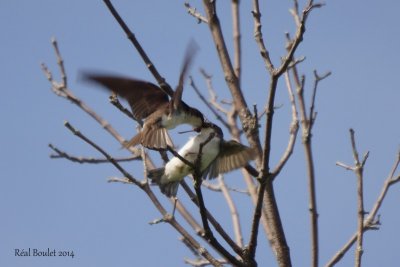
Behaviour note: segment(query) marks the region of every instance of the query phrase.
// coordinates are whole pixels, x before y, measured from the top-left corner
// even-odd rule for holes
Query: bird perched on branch
[[[196,128],[200,127],[204,121],[203,114],[198,110],[189,106],[182,100],[183,86],[187,71],[191,64],[193,56],[197,49],[195,43],[191,42],[187,48],[177,87],[175,91],[165,91],[158,86],[152,83],[135,79],[120,76],[83,73],[83,78],[101,85],[106,89],[115,93],[128,101],[135,119],[140,120],[144,119],[143,129],[123,146],[128,147],[140,144],[148,148],[156,150],[165,150],[168,146],[172,147],[173,144],[167,130],[172,129],[181,124],[189,124]]]
[[[221,173],[225,173],[244,166],[250,161],[254,159],[256,154],[254,150],[233,140],[227,141],[223,140],[223,133],[220,127],[210,122],[204,122],[199,131],[199,134],[191,138],[178,152],[179,156],[177,155],[169,160],[165,167],[154,169],[147,172],[149,177],[154,183],[158,184],[162,193],[169,197],[176,196],[179,184],[182,179],[189,174],[195,172],[194,168],[198,168],[202,177],[212,179],[216,177]]]

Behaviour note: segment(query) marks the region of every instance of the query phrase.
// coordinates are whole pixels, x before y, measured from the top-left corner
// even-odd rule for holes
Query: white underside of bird
[[[202,145],[200,171],[204,172],[216,158],[220,151],[221,140],[220,136],[216,135],[212,128],[202,129],[198,135],[189,139],[189,141],[177,152],[181,157],[194,164],[198,158],[200,147]],[[168,196],[176,196],[178,188],[179,182],[184,179],[184,177],[193,172],[192,166],[189,165],[176,156],[169,160],[165,167],[151,170],[148,171],[148,177],[155,183],[159,185],[162,192]]]
[[[200,171],[203,172],[218,155],[220,148],[220,144],[221,140],[219,137],[215,136],[208,140],[211,134],[214,134],[214,132],[211,128],[203,131],[198,135],[191,138],[178,152],[179,155],[184,158],[189,162],[194,163],[197,159],[201,144],[204,144],[202,149]],[[192,171],[192,168],[187,164],[177,157],[173,157],[165,166],[165,170],[160,182],[163,184],[174,181],[179,181],[181,180]]]

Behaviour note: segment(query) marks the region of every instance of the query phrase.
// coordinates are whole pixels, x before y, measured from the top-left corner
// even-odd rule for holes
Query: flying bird
[[[123,146],[128,147],[140,144],[148,148],[156,150],[165,150],[168,146],[173,147],[172,141],[168,134],[168,129],[172,129],[181,124],[189,124],[196,128],[200,127],[204,121],[204,116],[200,111],[188,105],[182,101],[183,86],[187,71],[192,61],[193,56],[196,51],[196,47],[192,41],[187,48],[177,87],[175,91],[166,93],[163,89],[153,83],[131,78],[120,76],[83,73],[84,79],[99,84],[104,88],[115,93],[121,97],[127,100],[131,108],[133,115],[136,120],[140,120],[144,119],[143,129]]]
[[[255,158],[255,151],[251,148],[241,144],[233,140],[227,141],[223,140],[223,133],[220,127],[210,122],[204,122],[197,135],[191,138],[178,152],[179,156],[193,164],[198,160],[200,146],[202,146],[202,150],[200,166],[196,166],[200,169],[203,178],[213,179],[219,175],[247,165],[247,163]],[[179,157],[175,156],[169,160],[164,167],[147,171],[148,178],[158,185],[162,193],[169,197],[176,196],[180,181],[186,176],[194,171],[193,167],[183,161]]]

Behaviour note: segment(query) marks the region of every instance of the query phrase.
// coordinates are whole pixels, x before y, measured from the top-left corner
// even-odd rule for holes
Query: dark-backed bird
[[[100,84],[104,88],[115,93],[128,101],[135,119],[140,120],[144,119],[143,129],[123,146],[128,147],[141,144],[145,147],[156,150],[165,150],[167,146],[174,147],[167,130],[172,129],[181,124],[189,124],[196,128],[200,127],[204,121],[203,114],[198,110],[189,106],[182,100],[183,86],[187,71],[191,63],[196,48],[192,43],[187,49],[179,79],[179,83],[175,91],[170,91],[166,92],[158,86],[152,83],[144,81],[120,76],[83,73],[83,78],[87,80]]]
[[[223,140],[223,131],[216,125],[206,121],[202,126],[199,134],[191,138],[178,152],[180,156],[192,164],[196,162],[199,156],[200,147],[202,146],[201,161],[197,163],[201,166],[196,166],[200,171],[203,178],[208,178],[212,179],[218,176],[219,174],[228,172],[246,165],[255,158],[255,153],[253,149],[233,140],[227,141]],[[148,171],[148,177],[159,186],[162,193],[169,197],[176,196],[180,181],[186,176],[194,171],[193,167],[183,161],[179,157],[175,156],[169,160],[164,167],[151,170]]]

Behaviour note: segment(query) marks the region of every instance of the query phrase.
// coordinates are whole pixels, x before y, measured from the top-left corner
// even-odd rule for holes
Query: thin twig
[[[222,255],[228,260],[233,263],[238,264],[240,267],[240,262],[234,257],[217,241],[212,232],[209,226],[208,221],[209,220],[229,245],[233,248],[235,252],[241,255],[242,250],[226,233],[208,211],[205,206],[201,190],[202,177],[200,169],[201,163],[202,152],[203,148],[214,136],[214,134],[210,134],[210,136],[203,142],[199,146],[199,150],[197,156],[194,163],[189,161],[180,155],[172,148],[168,146],[167,148],[173,155],[179,159],[184,163],[194,170],[193,173],[194,181],[197,197],[191,196],[191,198],[196,204],[199,208],[201,217],[203,223],[204,233],[202,236],[206,241]],[[181,184],[188,193],[188,188],[185,188],[185,182],[181,180]]]
[[[202,185],[204,187],[210,190],[210,191],[217,192],[222,192],[221,186],[218,182],[218,184],[213,184],[205,180],[203,180]],[[248,191],[248,190],[243,189],[239,189],[230,187],[225,184],[225,186],[228,191],[240,193],[248,195],[250,195]]]
[[[217,100],[217,95],[214,88],[212,84],[212,75],[208,74],[202,67],[200,70],[200,71],[206,82],[208,91],[210,96],[210,98],[209,103],[217,110],[225,115],[229,114],[227,113],[229,112],[220,105],[219,104]]]
[[[289,99],[291,104],[292,112],[292,120],[289,131],[290,135],[287,147],[279,162],[272,172],[276,178],[277,174],[278,175],[285,165],[289,159],[293,152],[294,146],[295,145],[299,126],[297,111],[293,90],[291,85],[289,75],[286,71],[284,77],[285,75],[286,86],[288,90]]]
[[[122,29],[136,49],[147,67],[154,77],[164,92],[172,97],[174,91],[168,83],[166,83],[165,79],[160,75],[155,66],[151,61],[131,30],[123,20],[112,4],[110,0],[103,0],[107,7]]]
[[[365,162],[368,157],[368,153],[365,154],[364,158],[361,163],[360,161],[355,141],[355,134],[353,129],[350,129],[350,137],[352,146],[353,156],[355,163],[354,171],[357,177],[357,213],[358,217],[357,226],[357,243],[355,253],[355,267],[361,267],[361,259],[363,252],[363,244],[364,222],[364,216],[365,212],[364,209],[363,186],[363,171]]]
[[[237,243],[239,247],[243,247],[243,237],[239,218],[239,214],[237,210],[237,208],[231,196],[228,188],[225,183],[223,175],[219,175],[218,180],[219,180],[219,184],[222,191],[224,197],[228,205],[229,209],[231,213],[233,227],[236,240],[236,244]]]
[[[331,73],[329,72],[322,76],[319,76],[315,70],[314,73],[314,84],[311,101],[309,114],[307,116],[304,94],[304,76],[300,78],[297,69],[297,65],[291,67],[291,69],[296,87],[297,97],[299,105],[299,109],[302,131],[302,140],[306,161],[308,177],[309,205],[311,229],[311,250],[312,266],[317,267],[319,259],[318,223],[318,218],[315,183],[315,172],[314,161],[312,153],[312,144],[311,140],[312,134],[312,129],[315,119],[315,104],[316,94],[319,82],[328,77]],[[290,45],[294,42],[290,38],[289,34],[285,34]],[[294,13],[295,20],[298,17],[298,13]],[[297,10],[297,2],[296,2],[294,10]]]
[[[252,12],[254,20],[254,36],[257,43],[259,47],[260,53],[269,72],[272,73],[274,69],[274,66],[270,57],[269,52],[265,45],[261,29],[262,29],[261,19],[261,15],[259,5],[259,1],[257,0],[253,0],[253,10]]]
[[[80,156],[81,157],[72,156],[67,153],[63,151],[62,151],[50,143],[48,146],[57,154],[51,154],[50,157],[55,159],[62,158],[66,159],[73,162],[80,163],[90,163],[94,164],[103,163],[109,163],[109,160],[105,158],[82,157]],[[127,162],[137,160],[141,160],[141,159],[140,155],[131,155],[131,156],[123,158],[115,158],[116,163],[117,162]]]
[[[77,98],[67,86],[67,77],[62,59],[57,42],[55,38],[53,38],[52,43],[57,59],[58,65],[60,69],[62,80],[63,81],[59,82],[55,81],[52,74],[45,64],[43,62],[41,65],[42,70],[50,83],[52,91],[57,95],[71,101],[71,102],[77,106],[93,118],[97,122],[108,132],[121,144],[125,143],[125,139],[121,137],[119,133],[105,120],[101,117],[92,109],[85,103],[81,99]],[[135,154],[137,154],[135,150],[129,149]]]
[[[212,257],[210,253],[197,242],[172,216],[168,214],[149,187],[148,183],[142,183],[140,182],[130,174],[121,166],[107,153],[99,146],[89,139],[67,122],[65,122],[65,126],[75,135],[90,145],[98,151],[104,156],[131,182],[136,185],[140,188],[145,191],[153,203],[163,216],[162,221],[168,223],[174,227],[177,231],[187,239],[191,246],[195,249],[214,266],[223,266],[216,259]]]
[[[191,7],[191,5],[187,2],[183,4],[186,7],[187,11],[191,16],[195,17],[198,21],[198,23],[202,23],[201,22],[208,24],[208,20],[201,14],[196,10],[196,8]]]
[[[232,96],[234,107],[238,113],[238,115],[243,126],[243,129],[250,146],[257,150],[257,154],[256,162],[260,162],[261,146],[258,134],[258,125],[254,125],[254,119],[248,107],[242,91],[237,77],[236,76],[226,45],[217,13],[216,8],[216,1],[203,0],[203,4],[207,19],[210,22],[208,23],[217,51],[227,84]]]
[[[207,139],[199,145],[199,150],[197,154],[197,157],[194,164],[195,167],[193,173],[194,182],[194,186],[197,197],[198,205],[203,225],[204,231],[204,236],[208,243],[218,251],[226,259],[232,264],[236,266],[243,266],[243,263],[237,259],[224,248],[218,241],[214,236],[212,231],[208,223],[207,210],[204,201],[201,188],[202,179],[201,166],[202,159],[203,149],[206,144],[211,141],[214,136],[214,133],[211,133]]]
[[[140,181],[135,178],[121,167],[117,161],[106,152],[98,145],[85,136],[79,131],[74,128],[70,123],[66,121],[64,124],[66,128],[70,130],[73,134],[81,139],[97,150],[99,152],[112,164],[122,173],[124,177],[128,178],[131,182],[141,188],[143,187],[142,183]]]
[[[314,112],[316,95],[317,90],[319,82],[331,75],[331,72],[329,71],[322,75],[323,76],[318,75],[317,71],[315,69],[314,72],[314,85],[312,93],[310,108],[309,115],[311,126],[310,126],[311,128],[315,120],[315,116],[316,116]]]
[[[109,100],[112,105],[113,105],[124,114],[128,116],[130,118],[136,121],[142,126],[143,124],[141,121],[135,118],[134,117],[131,111],[123,106],[120,102],[116,94],[114,92],[109,96]]]
[[[239,254],[243,251],[241,249],[230,236],[207,209],[206,210],[206,214],[207,218],[214,228],[218,233],[231,247],[237,254]],[[180,184],[187,194],[193,203],[198,207],[199,207],[198,199],[194,193],[183,179],[180,183]],[[204,237],[204,234],[201,236]]]
[[[201,100],[209,109],[215,116],[217,120],[219,120],[228,130],[230,127],[230,126],[226,121],[213,107],[200,91],[194,82],[193,78],[191,76],[189,77],[190,83],[190,84],[195,91],[198,96]]]
[[[207,261],[202,259],[190,260],[192,259],[184,259],[185,263],[196,267],[201,267],[210,265],[211,264]],[[224,264],[229,264],[229,262],[223,259],[219,259],[221,260],[217,260],[223,265]]]
[[[281,75],[286,72],[298,46],[303,39],[303,35],[305,31],[305,25],[307,16],[313,5],[312,1],[309,1],[303,12],[301,23],[297,28],[296,35],[290,47],[279,68],[275,68],[269,56],[269,53],[262,38],[260,17],[261,18],[258,1],[253,0],[253,14],[255,25],[255,38],[259,46],[260,52],[265,62],[266,67],[270,75],[270,79],[269,92],[266,113],[266,120],[264,146],[262,153],[260,180],[260,187],[256,209],[254,213],[252,228],[249,244],[249,251],[250,257],[254,257],[257,242],[258,230],[258,226],[261,215],[262,206],[260,202],[263,201],[266,208],[267,216],[271,229],[269,239],[278,241],[272,243],[273,249],[276,254],[279,265],[284,266],[291,266],[291,262],[289,250],[278,211],[272,185],[272,181],[267,180],[276,177],[270,173],[270,154],[275,97],[278,80]],[[266,188],[265,198],[263,192]]]
[[[388,176],[384,182],[380,193],[372,208],[367,217],[364,221],[364,225],[363,230],[365,231],[377,228],[375,227],[380,224],[379,219],[376,219],[379,210],[382,205],[389,190],[391,186],[399,182],[400,182],[400,175],[395,177],[394,175],[400,164],[400,151],[398,151],[396,160]],[[338,263],[349,250],[353,244],[357,241],[358,231],[356,231],[350,238],[342,248],[338,250],[338,251],[329,261],[324,267],[331,267]]]
[[[112,183],[118,183],[129,184],[133,184],[131,180],[125,177],[120,178],[118,177],[111,177],[109,178],[108,178],[107,182]]]

